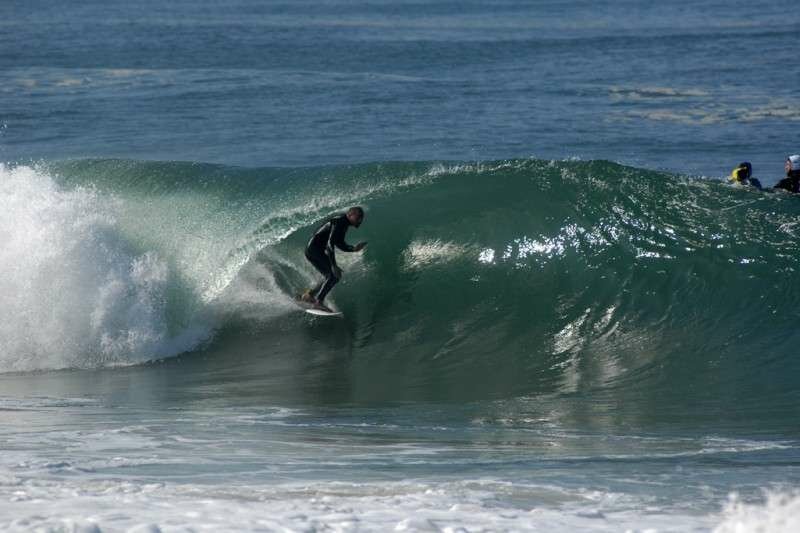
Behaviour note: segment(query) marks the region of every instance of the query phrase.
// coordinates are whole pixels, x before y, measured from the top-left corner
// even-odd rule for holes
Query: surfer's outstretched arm
[[[350,225],[349,221],[347,220],[346,215],[342,217],[338,217],[332,220],[332,226],[328,243],[328,248],[330,254],[333,254],[334,247],[346,252],[354,252],[356,248],[345,241],[345,235]]]

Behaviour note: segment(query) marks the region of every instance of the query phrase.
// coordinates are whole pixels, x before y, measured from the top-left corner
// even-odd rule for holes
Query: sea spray
[[[12,167],[0,166],[0,233],[3,243],[0,247],[0,306],[3,318],[0,322],[0,370],[7,371],[132,364],[170,355],[191,348],[204,334],[199,330],[187,335],[177,345],[167,330],[165,316],[167,290],[170,280],[169,268],[158,252],[137,250],[121,233],[115,214],[120,202],[88,185],[64,190],[43,170],[25,166]]]

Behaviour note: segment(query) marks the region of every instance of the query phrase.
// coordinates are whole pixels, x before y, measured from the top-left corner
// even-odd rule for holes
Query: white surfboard
[[[331,317],[335,317],[342,316],[342,312],[331,309],[332,310],[327,310],[315,307],[310,304],[303,301],[298,298],[294,301],[298,306],[305,310],[306,313],[316,316]]]
[[[333,310],[329,312],[322,309],[314,308],[305,309],[305,312],[312,315],[318,316],[331,317],[335,317],[342,316],[342,313],[339,311],[333,311]]]

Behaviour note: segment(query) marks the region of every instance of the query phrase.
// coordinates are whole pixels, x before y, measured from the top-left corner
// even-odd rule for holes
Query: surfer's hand
[[[333,268],[333,272],[335,276],[337,279],[341,279],[343,274],[343,272],[341,268],[337,266],[334,266]]]
[[[355,251],[357,252],[362,250],[366,247],[367,243],[366,241],[362,241],[355,245],[354,250]]]

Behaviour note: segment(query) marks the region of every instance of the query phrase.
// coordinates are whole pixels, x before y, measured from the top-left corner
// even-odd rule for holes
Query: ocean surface
[[[0,530],[16,532],[363,531],[481,531],[794,532],[800,529],[800,197],[730,186],[724,176],[745,159],[767,187],[782,177],[785,157],[800,150],[798,6],[788,1],[387,1],[5,1],[0,2]],[[341,319],[314,318],[299,311],[292,298],[317,279],[302,250],[318,223],[352,205],[366,206],[365,223],[346,238],[370,243],[363,253],[336,255],[346,274],[328,301],[345,314]]]

